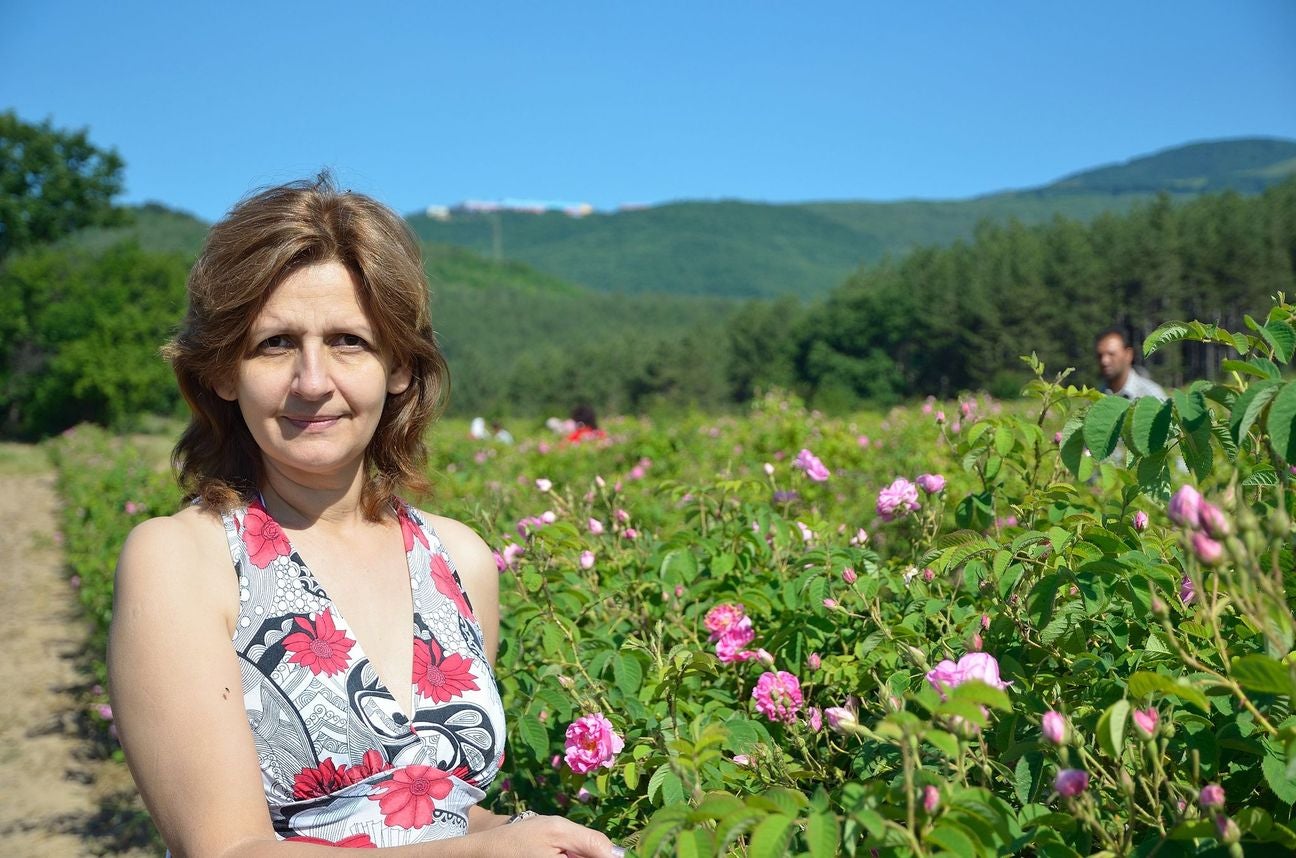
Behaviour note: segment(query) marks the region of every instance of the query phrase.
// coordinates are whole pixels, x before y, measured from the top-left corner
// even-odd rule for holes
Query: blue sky
[[[14,2],[0,4],[0,108],[62,127],[88,127],[96,144],[116,147],[127,162],[125,201],[157,200],[213,220],[251,188],[333,167],[345,185],[374,194],[403,212],[469,198],[526,197],[589,201],[599,208],[682,199],[737,198],[756,200],[955,198],[1047,182],[1064,174],[1195,140],[1255,135],[1296,138],[1296,7],[1292,2],[883,2],[612,2],[346,3],[334,2]]]

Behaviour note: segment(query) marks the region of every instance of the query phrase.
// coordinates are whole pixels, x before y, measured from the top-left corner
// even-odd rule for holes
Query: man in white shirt
[[[1134,356],[1132,346],[1124,332],[1119,329],[1113,328],[1102,332],[1095,340],[1095,351],[1104,384],[1103,392],[1117,395],[1133,400],[1146,396],[1152,396],[1164,402],[1169,397],[1160,386],[1133,367]]]

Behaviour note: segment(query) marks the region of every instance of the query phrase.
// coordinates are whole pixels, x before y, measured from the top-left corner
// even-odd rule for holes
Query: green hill
[[[872,263],[923,245],[944,244],[971,237],[980,220],[1016,220],[1028,225],[1048,222],[1058,215],[1085,221],[1105,212],[1119,213],[1161,191],[1183,199],[1205,192],[1230,189],[1253,194],[1296,172],[1296,141],[1250,139],[1189,144],[1117,165],[1082,172],[1040,188],[993,194],[968,200],[767,204],[734,201],[680,202],[646,209],[573,218],[557,213],[538,215],[514,213],[456,215],[445,221],[414,214],[408,220],[425,240],[468,247],[480,253],[522,261],[557,277],[602,291],[755,297],[793,294],[808,298],[829,291],[863,263]]]

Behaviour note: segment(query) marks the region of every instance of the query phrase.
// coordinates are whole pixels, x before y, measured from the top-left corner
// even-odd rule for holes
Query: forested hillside
[[[1197,143],[1076,174],[1044,187],[992,194],[968,200],[886,202],[819,202],[777,205],[735,201],[681,202],[647,209],[592,215],[578,219],[557,213],[537,215],[510,212],[453,216],[445,222],[414,214],[409,221],[423,239],[468,247],[484,255],[519,260],[563,279],[604,291],[760,297],[791,294],[810,299],[829,292],[858,266],[901,255],[913,248],[972,238],[979,222],[1016,220],[1026,225],[1047,223],[1057,215],[1086,222],[1103,213],[1122,213],[1164,191],[1181,201],[1201,193],[1228,190],[1254,194],[1296,172],[1296,141],[1252,139]]]

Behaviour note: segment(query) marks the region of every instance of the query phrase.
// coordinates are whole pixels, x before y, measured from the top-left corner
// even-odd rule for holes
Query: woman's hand
[[[483,841],[490,839],[490,854],[502,858],[599,858],[618,858],[625,851],[614,846],[606,835],[560,817],[539,815],[500,826],[482,834]]]

